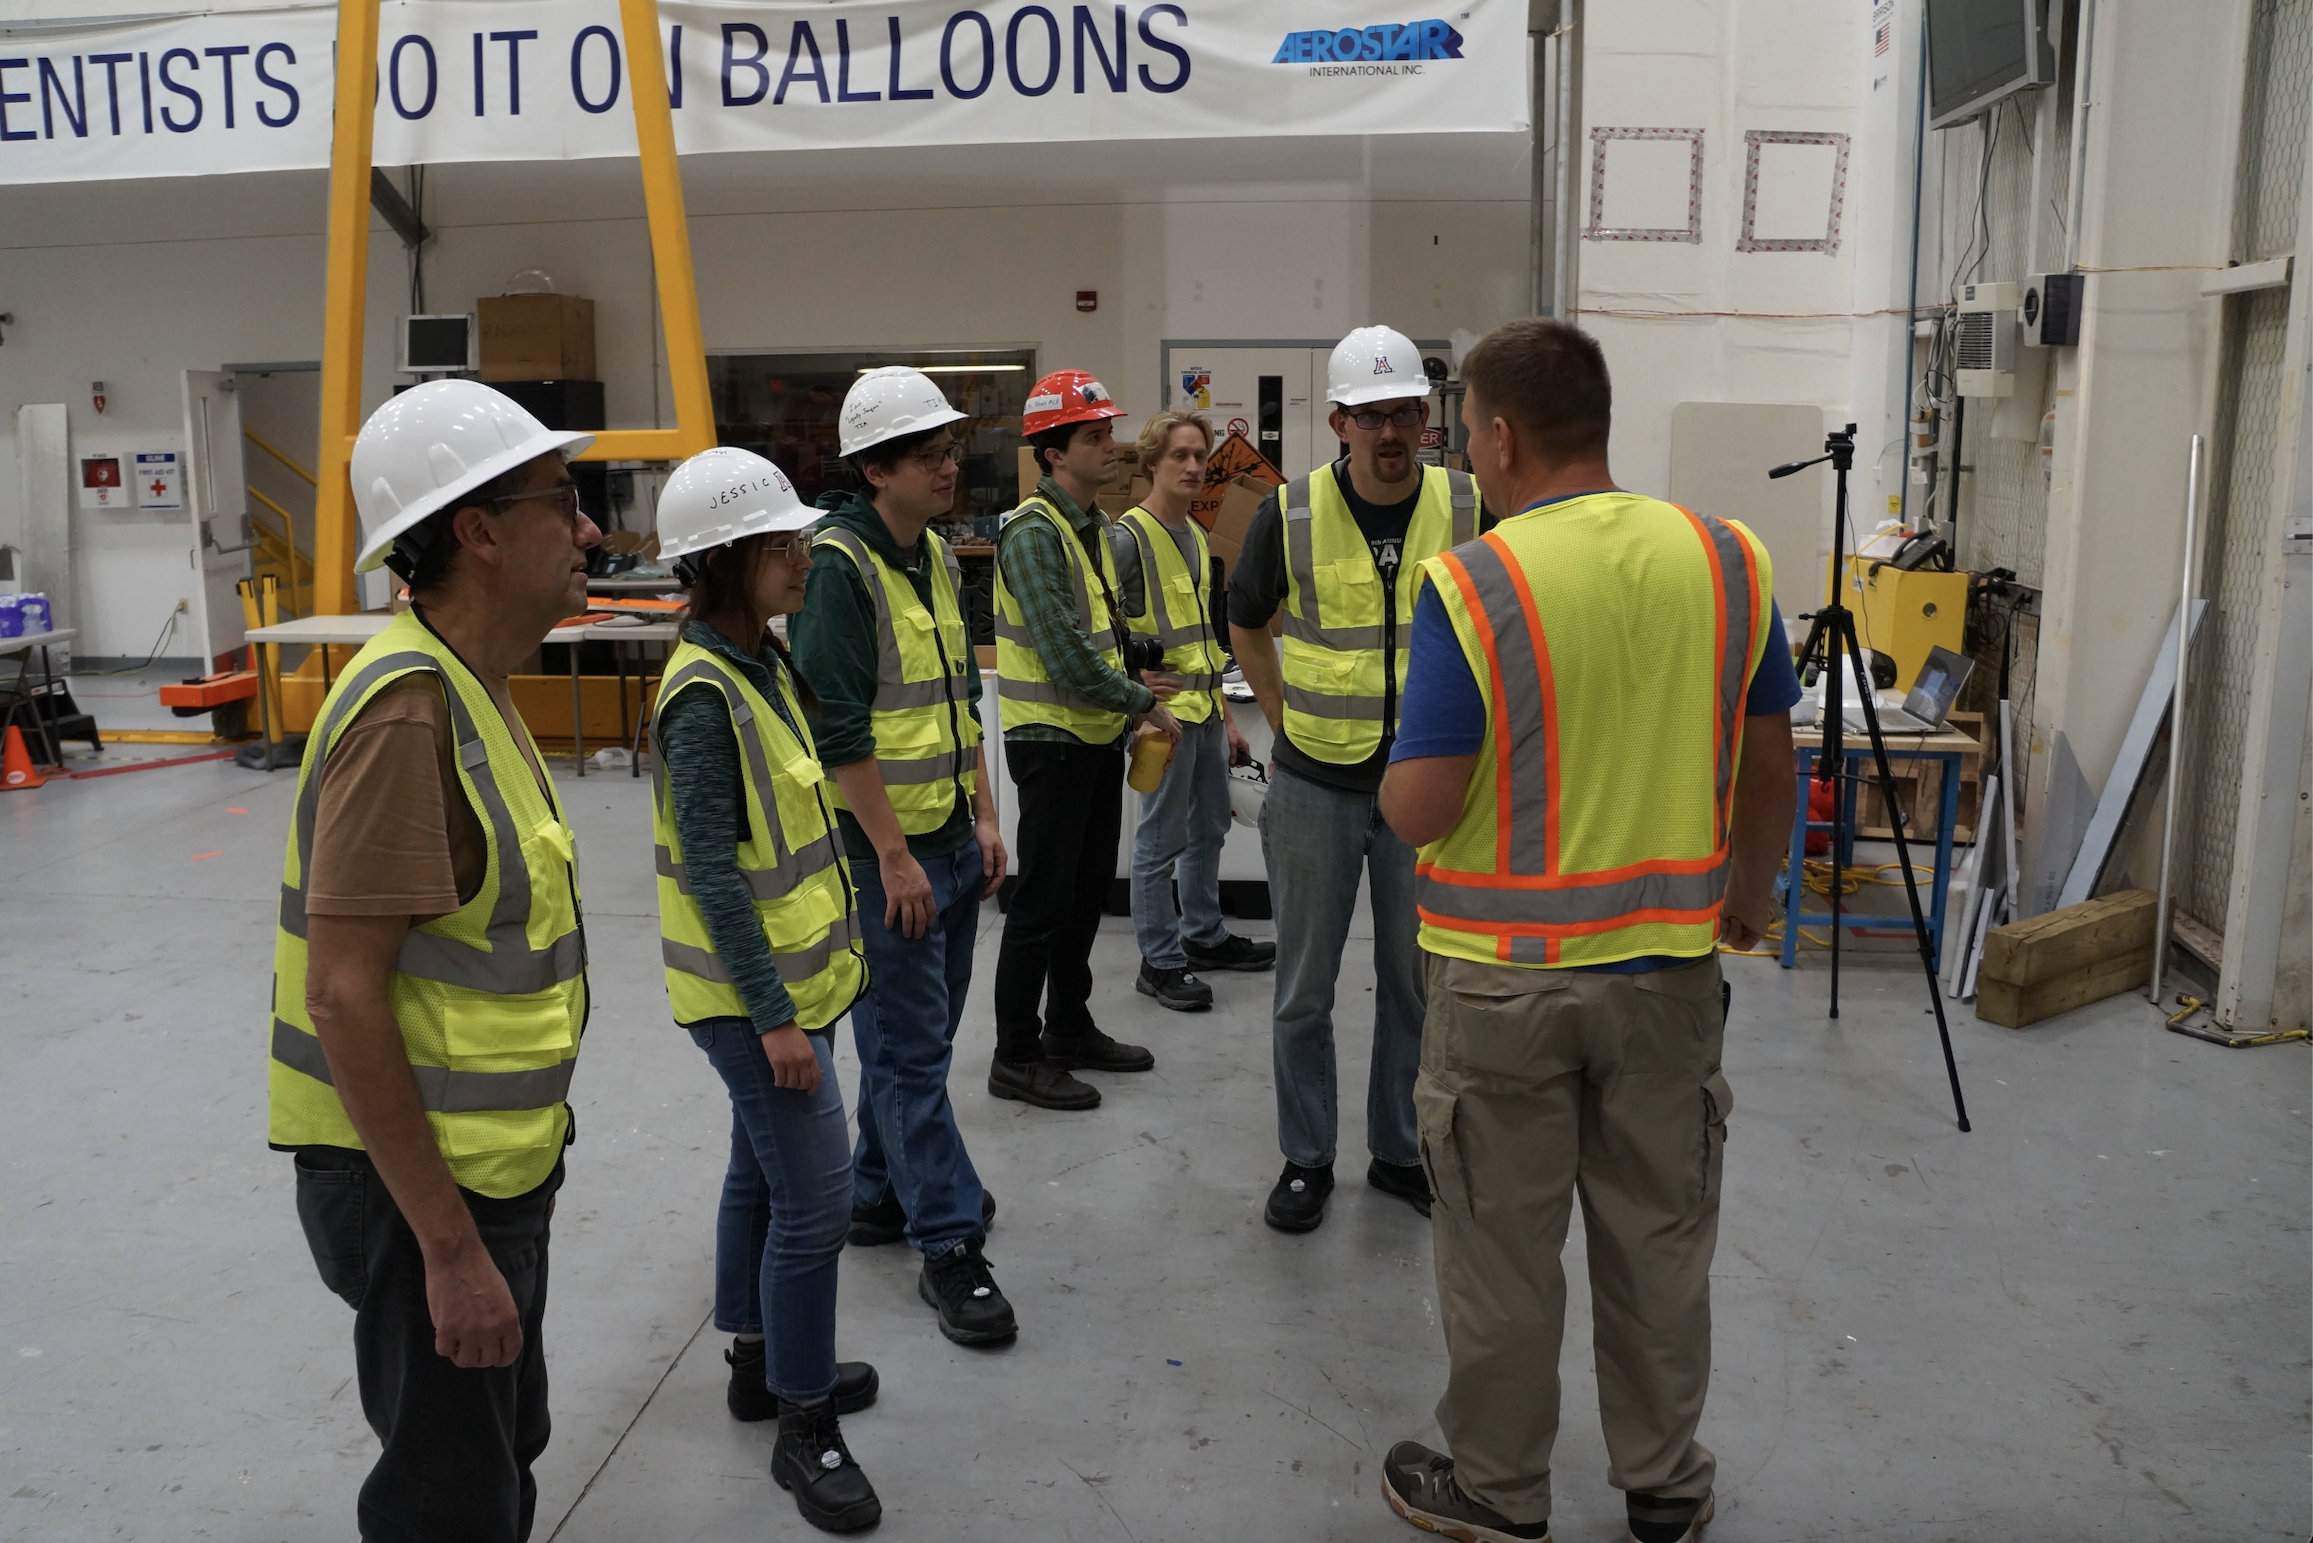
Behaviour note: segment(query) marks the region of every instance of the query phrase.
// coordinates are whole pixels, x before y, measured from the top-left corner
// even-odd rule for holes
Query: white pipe
[[[1553,269],[1552,315],[1571,322],[1578,307],[1578,288],[1574,269],[1582,215],[1576,199],[1576,168],[1579,163],[1578,122],[1575,107],[1578,50],[1582,47],[1578,16],[1579,0],[1559,0],[1556,58],[1556,121],[1558,196],[1557,244]]]
[[[1529,314],[1540,315],[1550,298],[1544,277],[1555,249],[1555,234],[1549,204],[1554,179],[1552,166],[1548,160],[1544,118],[1549,33],[1530,29],[1531,74],[1530,87],[1530,191]],[[1557,217],[1563,219],[1563,210],[1557,210]]]
[[[2073,77],[2074,100],[2070,164],[2070,213],[2067,225],[2067,270],[2079,268],[2086,178],[2089,110],[2097,0],[2079,0],[2082,9],[2077,31]]]
[[[2048,272],[2046,230],[2056,122],[2057,84],[2052,82],[2037,93],[2032,149],[2025,277]],[[2060,39],[2064,0],[2051,0],[2047,22]]]
[[[2194,583],[2195,529],[2204,437],[2195,433],[2191,438],[2180,601],[2178,613],[2175,671],[2169,715],[2170,739],[2150,994],[2154,1005],[2161,1005],[2171,921],[2171,881],[2174,832],[2181,781],[2185,720],[2185,683]]]

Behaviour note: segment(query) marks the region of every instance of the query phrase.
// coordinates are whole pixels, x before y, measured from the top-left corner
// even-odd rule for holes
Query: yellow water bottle
[[[1158,730],[1148,729],[1136,737],[1131,748],[1127,781],[1131,788],[1143,794],[1153,794],[1160,785],[1173,754],[1174,742],[1169,736]]]

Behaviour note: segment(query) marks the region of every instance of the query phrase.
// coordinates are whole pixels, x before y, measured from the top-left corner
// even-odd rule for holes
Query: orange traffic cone
[[[36,771],[19,728],[11,723],[6,730],[4,752],[0,752],[0,788],[11,790],[41,787],[47,779]]]

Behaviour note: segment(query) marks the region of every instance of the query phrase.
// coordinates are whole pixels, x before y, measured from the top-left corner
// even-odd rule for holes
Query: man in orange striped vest
[[[1531,317],[1496,330],[1462,364],[1471,465],[1488,507],[1515,512],[1491,533],[1425,562],[1400,730],[1380,799],[1384,818],[1419,851],[1417,889],[1429,1000],[1414,1103],[1434,1201],[1436,1269],[1451,1372],[1436,1414],[1450,1453],[1401,1442],[1384,1460],[1384,1493],[1398,1514],[1440,1534],[1501,1540],[1546,1538],[1565,1294],[1560,1256],[1576,1189],[1584,1203],[1603,1435],[1634,1543],[1689,1543],[1711,1517],[1714,1458],[1696,1439],[1710,1368],[1709,1284],[1730,1093],[1720,1067],[1725,1001],[1716,944],[1750,947],[1763,934],[1796,796],[1788,711],[1799,695],[1762,542],[1741,526],[1616,488],[1606,461],[1612,391],[1599,345],[1570,324]]]

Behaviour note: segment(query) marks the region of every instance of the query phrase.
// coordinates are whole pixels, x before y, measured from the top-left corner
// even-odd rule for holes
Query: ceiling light
[[[1029,366],[1018,363],[993,363],[989,364],[929,364],[908,366],[926,374],[953,373],[1022,372]],[[856,372],[863,375],[880,368],[887,368],[891,366],[861,366]]]

